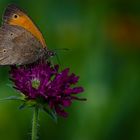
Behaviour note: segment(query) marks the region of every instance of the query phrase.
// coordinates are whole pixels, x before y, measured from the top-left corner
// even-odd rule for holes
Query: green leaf
[[[19,109],[24,109],[26,107],[33,107],[37,104],[36,101],[32,100],[25,100],[24,103],[19,106]]]
[[[24,97],[20,96],[22,97],[16,96],[11,96],[1,99],[0,100],[1,101],[12,100],[16,100],[25,101]]]
[[[5,85],[13,89],[13,85],[11,84],[7,84]]]
[[[53,110],[51,110],[44,106],[43,109],[51,118],[56,124],[58,119],[56,112]]]
[[[26,107],[26,103],[25,102],[19,106],[20,111],[21,110],[25,108]]]
[[[19,107],[20,110],[24,109],[26,107],[33,107],[37,104],[36,101],[32,100],[24,100],[24,104],[23,102]]]
[[[36,101],[32,100],[28,100],[27,102],[26,100],[26,106],[28,107],[32,107],[36,105],[37,104]]]

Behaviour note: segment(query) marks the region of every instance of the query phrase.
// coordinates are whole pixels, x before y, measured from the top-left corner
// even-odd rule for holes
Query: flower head
[[[21,66],[17,67],[15,66],[11,67],[10,76],[11,74],[11,80],[12,80],[14,84],[14,88],[15,88],[23,94],[25,95],[27,101],[32,100],[36,101],[40,98],[42,102],[43,100],[43,104],[47,105],[50,109],[55,111],[58,115],[65,117],[67,116],[67,114],[64,109],[66,107],[70,106],[72,102],[72,100],[82,100],[75,96],[75,95],[80,93],[84,91],[82,87],[76,87],[72,86],[75,85],[78,81],[79,77],[74,74],[75,73],[69,74],[69,68],[64,69],[63,71],[59,72],[59,67],[58,65],[52,66],[51,67],[49,63],[41,62],[42,63],[38,63],[25,66]]]

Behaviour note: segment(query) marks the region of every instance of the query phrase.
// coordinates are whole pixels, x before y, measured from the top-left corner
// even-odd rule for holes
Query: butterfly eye
[[[6,51],[6,49],[3,49],[4,54]]]
[[[13,15],[14,19],[16,19],[20,16],[16,14],[15,14]]]
[[[55,56],[57,54],[55,52],[48,50],[47,51],[47,55],[50,57]]]

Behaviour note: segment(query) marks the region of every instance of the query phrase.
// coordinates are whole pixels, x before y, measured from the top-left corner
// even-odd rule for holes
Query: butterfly
[[[43,57],[43,56],[47,54],[49,55],[53,55],[51,52],[50,54],[42,34],[35,24],[33,22],[30,17],[26,14],[27,13],[15,5],[13,4],[9,4],[11,5],[8,5],[4,13],[3,18],[3,22],[1,27],[0,28],[0,65],[22,65],[32,63]]]

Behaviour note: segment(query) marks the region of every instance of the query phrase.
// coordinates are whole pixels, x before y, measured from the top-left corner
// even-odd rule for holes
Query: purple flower
[[[51,67],[49,63],[41,62],[39,63],[29,65],[16,67],[17,66],[12,66],[10,71],[11,79],[12,80],[14,84],[14,88],[15,88],[19,91],[25,95],[27,101],[32,100],[37,101],[38,99],[42,99],[44,104],[48,103],[47,104],[50,109],[55,111],[58,115],[65,117],[68,115],[65,111],[64,108],[70,106],[73,100],[85,100],[74,96],[84,91],[82,87],[74,87],[74,86],[78,81],[79,77],[74,74],[75,73],[69,74],[69,68],[62,70],[64,71],[59,72],[59,67],[58,65],[52,66]]]

